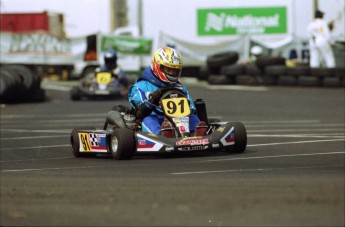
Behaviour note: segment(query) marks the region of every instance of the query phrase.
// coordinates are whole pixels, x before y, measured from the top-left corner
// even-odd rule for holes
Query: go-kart
[[[199,118],[206,122],[206,135],[202,136],[193,136],[189,129],[189,117],[191,113],[190,106],[185,94],[180,89],[172,89],[163,93],[159,99],[159,105],[154,105],[153,111],[164,116],[172,124],[175,134],[175,138],[168,138],[164,136],[141,131],[141,122],[135,116],[128,107],[120,106],[115,106],[108,112],[103,129],[97,129],[93,127],[73,128],[70,139],[73,154],[77,157],[94,156],[98,154],[112,154],[113,158],[118,160],[125,159],[130,159],[134,155],[144,153],[151,153],[156,154],[201,151],[222,151],[240,153],[245,151],[247,143],[247,136],[245,126],[240,122],[225,122],[215,119],[207,118],[205,103],[201,98],[194,101]]]
[[[120,97],[126,93],[126,88],[119,83],[119,80],[114,76],[113,76],[111,72],[105,71],[97,72],[93,74],[87,75],[87,77],[81,80],[80,86],[73,86],[70,92],[70,98],[75,101],[80,100],[84,97],[86,98],[107,97],[116,97],[114,96]]]

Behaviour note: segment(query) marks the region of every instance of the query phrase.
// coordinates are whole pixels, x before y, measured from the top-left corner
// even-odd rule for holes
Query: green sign
[[[151,54],[152,44],[152,40],[150,39],[134,38],[127,37],[109,36],[102,35],[101,38],[101,51],[107,51],[105,50],[113,49],[121,53],[130,54]]]
[[[287,33],[287,16],[286,7],[265,7],[263,8],[228,8],[206,9],[199,9],[197,12],[197,31],[199,36],[222,35],[251,34],[282,34]]]

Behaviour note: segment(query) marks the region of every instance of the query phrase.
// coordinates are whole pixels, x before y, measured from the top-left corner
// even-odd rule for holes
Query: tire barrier
[[[265,69],[265,71],[263,77],[263,83],[266,85],[276,85],[278,84],[278,80],[280,75],[285,75],[286,73],[286,67],[283,65],[273,65],[271,66],[267,66]]]
[[[5,65],[0,67],[0,101],[4,103],[18,102],[29,101],[44,101],[45,97],[45,92],[40,88],[41,78],[37,74],[32,72],[29,68],[21,65]]]
[[[236,52],[232,51],[228,51],[226,52],[218,53],[207,57],[206,61],[206,65],[199,68],[198,79],[201,80],[211,81],[212,84],[215,83],[217,84],[224,80],[224,83],[231,83],[232,79],[223,79],[217,78],[217,76],[222,75],[224,76],[222,69],[224,67],[233,65],[237,62],[239,58],[239,54]],[[209,78],[212,74],[212,78],[210,80]]]
[[[225,52],[212,55],[207,57],[206,64],[207,62],[207,66],[210,72],[210,74],[220,74],[221,68],[224,66],[235,64],[238,60],[239,59],[239,55],[237,52],[229,51],[227,52]]]
[[[207,65],[200,68],[199,80],[207,80],[209,84],[217,85],[236,84],[246,85],[287,86],[321,87],[345,87],[345,68],[311,68],[305,65],[300,65],[293,67],[287,67],[283,62],[283,58],[262,58],[260,63],[252,64],[236,64],[221,66],[218,73],[213,73]]]
[[[256,60],[256,64],[260,70],[264,71],[267,66],[278,65],[285,65],[286,59],[282,57],[278,57],[264,56],[258,56]]]
[[[208,83],[212,85],[225,85],[234,84],[235,82],[235,78],[228,77],[225,75],[216,75],[210,74],[212,75],[209,75],[208,79]]]

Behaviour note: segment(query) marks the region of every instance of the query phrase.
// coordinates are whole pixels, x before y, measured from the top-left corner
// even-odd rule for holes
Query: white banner
[[[212,43],[204,43],[202,44],[194,43],[179,39],[169,35],[162,33],[160,35],[159,46],[169,46],[177,49],[181,53],[183,61],[184,66],[200,66],[205,65],[207,57],[211,55],[228,51],[236,51],[239,55],[239,62],[245,61],[249,59],[249,53],[251,41],[253,41],[261,45],[266,48],[273,50],[285,47],[293,41],[293,37],[289,35],[269,36],[251,36],[247,35],[231,36],[226,40],[216,42]]]
[[[87,48],[86,37],[70,39],[62,39],[43,33],[11,33],[1,32],[0,35],[1,46],[0,53],[0,57],[1,63],[22,64],[53,64],[57,65],[62,64],[73,65],[75,62],[82,61]]]
[[[177,49],[181,53],[183,61],[184,66],[200,66],[204,65],[208,56],[219,53],[229,51],[234,51],[238,52],[241,57],[246,57],[246,53],[248,48],[247,45],[249,42],[244,39],[244,36],[233,36],[226,40],[213,43],[198,44],[189,42],[161,33],[159,42],[159,46],[169,46]]]

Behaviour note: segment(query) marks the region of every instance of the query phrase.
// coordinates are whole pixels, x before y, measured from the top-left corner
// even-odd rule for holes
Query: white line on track
[[[69,133],[67,134],[71,133],[71,130],[69,129],[52,130],[40,130],[24,129],[10,129],[2,128],[1,131],[12,132],[22,132],[39,133],[62,133],[64,134]]]
[[[301,123],[297,124],[279,124],[271,125],[273,124],[268,125],[258,124],[246,124],[245,126],[249,128],[262,127],[268,127],[272,128],[277,127],[285,127],[283,128],[292,127],[308,127],[312,128],[316,127],[320,128],[327,127],[325,128],[334,127],[340,127],[344,128],[344,124],[340,123],[333,123],[315,124],[309,124],[311,123],[304,124]]]
[[[49,116],[45,115],[1,115],[1,119],[28,119],[35,118],[33,119],[42,118],[46,119],[59,118],[57,119],[66,118],[78,118],[83,117],[81,118],[97,117],[101,117],[105,116],[105,113],[84,113],[80,114],[76,113],[78,114],[49,114]]]
[[[326,138],[341,139],[345,138],[345,134],[343,133],[334,133],[330,134],[296,134],[278,135],[260,134],[251,134],[247,136],[253,138],[255,137],[260,138],[276,137],[279,138],[308,138],[306,137],[313,138]]]
[[[249,169],[242,169],[224,170],[208,171],[204,171],[186,172],[175,172],[170,174],[175,175],[182,175],[201,174],[220,173],[241,172],[253,172],[266,171],[270,171],[275,170],[273,171],[282,170],[287,170],[302,169],[306,169],[325,168],[344,167],[344,165],[322,165],[318,166],[306,166],[298,167],[280,168],[267,168]]]
[[[58,145],[42,146],[26,147],[9,148],[1,148],[1,151],[16,150],[32,149],[38,149],[47,148],[62,147],[67,147],[72,145],[68,144],[66,145]]]
[[[250,91],[267,91],[270,90],[266,87],[245,86],[235,85],[208,85],[206,88],[210,90],[233,90]]]
[[[272,120],[266,121],[268,120],[265,120],[261,121],[243,121],[244,124],[314,124],[321,123],[321,121],[319,120]]]
[[[73,159],[76,157],[72,157],[73,156],[69,157],[64,157],[54,158],[38,159],[24,159],[10,160],[2,161],[1,159],[0,163],[4,163],[17,162],[27,162],[42,161],[58,160],[67,159]]]
[[[345,150],[341,152],[317,153],[301,154],[288,155],[266,156],[242,157],[244,158],[221,159],[211,160],[196,161],[192,161],[194,163],[203,163],[219,161],[226,161],[247,160],[256,159],[277,158],[293,157],[304,156],[309,156],[330,155],[345,154]],[[117,167],[117,165],[113,166],[114,165],[110,166],[108,165],[106,166],[92,166],[70,167],[62,167],[48,168],[26,169],[17,169],[5,170],[1,170],[2,173],[8,173],[25,172],[36,171],[57,170],[63,170],[78,169],[99,168],[112,168]],[[182,174],[206,173],[210,173],[215,172],[213,173],[219,172],[219,171],[199,171],[201,172],[192,172],[170,173],[173,174],[177,174],[175,175]],[[242,170],[220,170],[220,172],[222,172],[227,171],[227,172],[234,171],[242,172],[247,170],[240,169]],[[331,166],[322,166],[325,167],[338,167],[343,165],[333,165]],[[254,171],[254,170],[258,171],[263,169],[249,169],[250,171]],[[176,162],[179,163],[190,163],[192,162],[190,161],[186,162]],[[309,168],[307,167],[291,167],[294,168]],[[271,169],[267,169],[265,170],[269,170]],[[315,168],[315,165],[314,167],[311,168]]]
[[[0,140],[20,140],[31,139],[29,140],[36,139],[51,138],[56,138],[69,137],[69,135],[55,135],[53,136],[36,136],[24,137],[20,137],[4,138],[0,138]]]
[[[311,143],[327,142],[344,141],[345,141],[345,139],[334,139],[330,140],[315,140],[301,141],[285,142],[274,143],[260,144],[247,145],[247,147],[251,147],[266,146],[284,145],[292,144],[296,144]]]
[[[68,87],[56,85],[42,84],[42,88],[47,90],[51,90],[66,91],[70,91],[71,89],[71,87]]]
[[[275,143],[261,144],[257,144],[247,145],[247,147],[251,147],[266,146],[284,145],[295,144],[311,143],[328,142],[345,141],[345,139],[333,139],[331,140],[315,140],[301,141],[285,142]],[[65,144],[63,145],[59,145],[41,146],[26,147],[8,148],[1,148],[2,151],[13,150],[33,149],[51,148],[56,147],[66,147],[70,146],[69,144]]]
[[[268,132],[315,132],[319,131],[324,132],[332,132],[337,131],[344,132],[344,128],[340,128],[332,129],[326,128],[324,129],[272,129],[254,130],[247,130],[248,133]]]
[[[215,162],[228,161],[247,160],[260,159],[279,158],[291,157],[308,156],[315,156],[326,155],[330,155],[345,154],[345,151],[340,151],[342,152],[332,152],[314,153],[295,154],[281,155],[262,156],[243,157],[239,158],[235,158],[223,159],[225,158],[219,159],[202,160],[196,161],[191,161],[194,162],[200,163]],[[184,163],[186,162],[182,162],[180,163]]]
[[[93,118],[75,119],[36,119],[35,122],[36,124],[40,123],[44,123],[46,124],[50,123],[51,124],[56,123],[60,124],[62,123],[66,123],[70,124],[72,121],[72,123],[89,122],[95,122],[104,121],[105,117],[105,115],[104,114],[103,118]],[[20,124],[30,124],[31,122],[24,121]],[[12,120],[11,122],[3,122],[1,123],[12,124]]]

